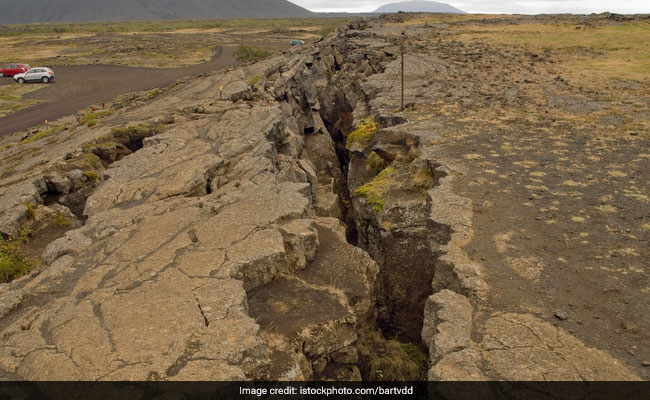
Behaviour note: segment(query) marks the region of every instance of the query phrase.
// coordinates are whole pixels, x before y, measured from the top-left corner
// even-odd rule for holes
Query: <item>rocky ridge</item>
[[[462,247],[473,238],[471,200],[454,195],[452,183],[464,168],[425,144],[438,134],[436,122],[396,111],[395,77],[399,69],[398,52],[403,30],[374,21],[350,24],[321,42],[258,63],[198,78],[151,101],[121,110],[97,126],[63,133],[68,139],[27,160],[16,173],[3,179],[1,233],[13,236],[30,220],[28,203],[37,204],[37,216],[54,203],[73,209],[79,226],[48,245],[43,254],[43,270],[2,287],[0,366],[3,378],[109,380],[360,379],[358,338],[365,324],[377,324],[388,335],[418,344],[429,351],[429,380],[637,379],[637,375],[610,355],[587,345],[566,332],[530,314],[497,312],[478,322],[473,316],[488,292],[483,265],[469,259]],[[453,81],[455,65],[422,45],[412,44],[407,55],[407,94],[415,103],[437,99]],[[83,156],[86,143],[95,143],[93,155],[109,149],[98,181],[67,165]],[[130,138],[130,144],[96,145],[111,129],[137,125],[160,127]],[[356,124],[372,115],[380,128],[369,141],[345,144]],[[362,186],[372,182],[383,186],[381,203],[357,194]],[[448,88],[449,98],[462,98],[474,88],[465,84]],[[383,171],[379,175],[369,161],[372,154],[380,156]],[[161,127],[161,115],[174,115],[174,122]],[[415,38],[421,33],[414,27],[405,34]],[[224,85],[224,97],[220,101],[218,86]]]

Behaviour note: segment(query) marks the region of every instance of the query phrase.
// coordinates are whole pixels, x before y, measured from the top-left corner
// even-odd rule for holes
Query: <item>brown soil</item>
[[[468,168],[455,185],[455,193],[473,200],[475,238],[465,249],[472,258],[484,266],[491,297],[482,307],[477,322],[497,311],[530,313],[562,327],[589,345],[605,350],[629,364],[643,379],[650,379],[650,370],[642,365],[650,359],[650,281],[649,277],[650,239],[650,136],[640,123],[647,120],[647,104],[640,106],[642,113],[627,105],[630,99],[643,99],[649,83],[626,80],[604,81],[587,77],[582,81],[563,79],[565,73],[552,52],[539,57],[518,47],[477,42],[463,44],[442,41],[435,45],[435,54],[454,61],[456,78],[440,85],[449,86],[447,100],[419,111],[432,113],[444,133],[430,144],[441,157]]]

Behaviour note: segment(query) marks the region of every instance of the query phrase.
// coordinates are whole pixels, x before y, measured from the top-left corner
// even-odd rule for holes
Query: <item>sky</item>
[[[449,4],[462,10],[472,13],[516,13],[527,14],[550,13],[578,13],[582,14],[599,13],[607,11],[618,13],[650,13],[650,0],[517,0],[437,0]],[[313,11],[324,12],[344,11],[351,12],[372,12],[383,4],[401,1],[402,0],[386,0],[382,1],[364,0],[289,0],[294,3]]]

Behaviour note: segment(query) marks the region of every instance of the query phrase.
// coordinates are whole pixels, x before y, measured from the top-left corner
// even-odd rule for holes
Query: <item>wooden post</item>
[[[404,47],[403,42],[400,48],[401,52],[401,104],[400,111],[404,111],[404,59]]]

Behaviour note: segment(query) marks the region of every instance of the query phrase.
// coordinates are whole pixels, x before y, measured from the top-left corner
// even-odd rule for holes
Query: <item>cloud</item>
[[[615,2],[608,0],[467,0],[455,1],[451,0],[447,3],[468,12],[487,13],[519,13],[526,14],[549,13],[579,13],[584,14],[605,12],[606,11],[622,13],[650,13],[650,3],[646,0],[619,0]],[[359,0],[290,0],[299,5],[314,11],[321,11],[371,12],[382,5],[400,0],[371,1]],[[442,2],[446,0],[437,0]]]

